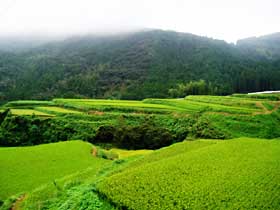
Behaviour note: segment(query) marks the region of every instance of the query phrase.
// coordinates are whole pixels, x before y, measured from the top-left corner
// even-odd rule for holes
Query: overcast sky
[[[84,33],[90,33],[108,31],[121,31],[129,29],[148,28],[156,28],[187,32],[219,39],[223,39],[229,42],[234,42],[238,39],[252,36],[256,36],[276,32],[280,32],[280,0],[0,0],[0,35],[15,34],[37,34],[52,35]]]

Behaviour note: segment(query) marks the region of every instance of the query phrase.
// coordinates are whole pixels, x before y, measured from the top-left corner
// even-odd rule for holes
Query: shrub
[[[95,137],[94,143],[112,143],[116,146],[121,148],[130,149],[157,149],[162,147],[167,146],[173,143],[173,137],[168,129],[158,127],[146,123],[138,126],[122,126],[117,128],[112,126],[100,126]]]
[[[115,152],[108,151],[101,149],[97,149],[97,153],[96,156],[102,158],[110,160],[114,160],[119,158],[118,154],[114,153]]]
[[[211,124],[211,122],[206,118],[203,117],[199,118],[197,122],[191,127],[190,131],[190,135],[196,138],[200,138],[215,139],[223,139],[228,138],[227,134],[219,130]]]
[[[104,126],[100,126],[97,131],[96,134],[95,138],[94,139],[94,143],[112,143],[114,141],[114,137],[116,132],[116,128],[113,126],[109,126],[111,125],[107,126],[106,125]]]

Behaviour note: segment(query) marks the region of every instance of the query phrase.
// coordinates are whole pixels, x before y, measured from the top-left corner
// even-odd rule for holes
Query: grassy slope
[[[75,110],[73,110],[67,109],[59,107],[54,106],[50,106],[50,107],[45,106],[43,107],[39,106],[35,108],[40,111],[53,113],[57,114],[55,113],[70,114],[81,114],[83,113]]]
[[[227,204],[237,208],[255,208],[253,207],[266,208],[265,201],[274,208],[279,208],[277,198],[272,202],[273,194],[279,197],[279,184],[277,185],[275,180],[280,180],[279,173],[280,168],[277,153],[279,154],[279,143],[275,141],[258,141],[245,139],[235,141],[199,141],[179,143],[152,153],[126,166],[113,165],[113,176],[102,182],[99,186],[99,190],[119,205],[123,205],[138,209],[144,209],[163,208],[175,208],[191,207],[198,209],[215,207],[228,208]],[[77,108],[79,112],[75,115],[63,117],[68,122],[88,125],[88,123],[105,124],[115,124],[120,114],[126,113],[126,120],[128,124],[140,123],[144,120],[147,113],[156,113],[160,110],[165,110],[164,114],[155,116],[156,122],[175,130],[177,125],[184,125],[188,115],[199,113],[206,118],[219,129],[228,132],[234,137],[244,136],[274,138],[280,134],[279,122],[280,116],[280,110],[273,109],[279,102],[266,97],[261,98],[242,97],[190,96],[185,99],[149,99],[142,101],[99,100],[86,100],[58,99],[50,102],[32,101],[19,101],[14,103],[10,102],[11,107],[21,110],[20,115],[29,110],[37,110],[48,113],[55,114],[62,119],[60,115],[67,114]],[[91,157],[89,149],[92,145],[77,141],[21,148],[0,148],[0,167],[5,173],[1,172],[0,181],[0,200],[17,192],[28,191],[44,183],[49,183],[29,195],[24,200],[24,207],[35,204],[33,209],[37,209],[41,201],[52,197],[57,192],[52,181],[66,176],[66,180],[91,180],[87,183],[102,179],[99,175],[99,170],[104,171],[111,162]],[[131,156],[126,151],[114,150],[122,157]],[[97,110],[102,112],[94,112],[88,115],[77,114],[83,111],[87,112],[91,110]],[[132,154],[145,154],[150,151],[133,151]],[[272,114],[256,104],[261,102]],[[73,176],[69,175],[79,171],[83,172]],[[58,181],[59,185],[63,187],[64,181]],[[233,206],[243,202],[243,206]],[[55,107],[55,104],[66,108]],[[273,108],[265,103],[273,104]],[[138,200],[134,197],[144,197]],[[158,200],[164,201],[157,204]],[[92,192],[91,188],[86,192]],[[14,157],[18,157],[15,161]]]
[[[191,144],[187,142],[177,145],[171,146],[169,151],[174,154],[178,151],[177,155],[152,161],[143,161],[119,173],[112,175],[99,184],[99,190],[115,203],[132,209],[210,209],[219,207],[219,209],[280,209],[280,186],[279,184],[280,176],[279,172],[280,168],[280,142],[276,140],[262,140],[242,138],[242,139],[231,140],[222,142],[187,152],[181,152],[182,144]],[[168,154],[168,149],[162,151]],[[161,152],[157,154],[162,157]]]
[[[49,114],[48,114],[44,112],[30,109],[11,109],[11,113],[14,115],[30,115],[45,116],[54,116]]]
[[[67,142],[63,142],[29,147],[5,148],[0,148],[0,166],[1,170],[0,183],[0,199],[4,199],[11,195],[22,192],[29,191],[38,186],[47,182],[51,182],[54,180],[78,171],[91,167],[97,170],[107,161],[103,159],[94,158],[91,154],[92,145],[81,141],[71,141]]]
[[[189,96],[184,99],[146,99],[142,101],[120,100],[79,99],[55,99],[51,101],[17,101],[8,103],[3,107],[11,107],[18,111],[19,116],[28,112],[40,111],[50,115],[55,115],[56,119],[60,119],[77,127],[83,126],[85,127],[90,126],[94,131],[101,125],[114,125],[118,124],[120,115],[125,115],[125,121],[127,124],[136,125],[143,123],[147,115],[152,114],[157,124],[170,130],[174,133],[187,127],[190,127],[189,121],[200,119],[210,122],[213,127],[223,132],[227,138],[247,137],[260,138],[277,138],[280,134],[280,129],[279,125],[280,119],[280,101],[277,101],[280,96],[280,94],[268,95],[252,95],[241,94],[230,96]],[[80,138],[73,135],[73,139]],[[77,113],[70,116],[69,113]]]

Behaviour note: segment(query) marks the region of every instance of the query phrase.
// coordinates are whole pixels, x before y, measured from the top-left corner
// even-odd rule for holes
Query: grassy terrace
[[[280,161],[279,157],[280,149],[279,139],[280,135],[280,102],[277,95],[265,96],[235,95],[231,96],[189,96],[183,99],[146,99],[142,101],[86,99],[55,99],[51,101],[21,101],[9,102],[0,108],[1,114],[5,110],[10,110],[1,124],[2,145],[9,138],[10,143],[16,144],[24,139],[22,146],[39,143],[50,143],[36,146],[0,148],[0,198],[4,203],[0,210],[17,209],[17,210],[58,209],[62,210],[88,208],[105,210],[118,209],[213,209],[218,206],[222,209],[280,209],[280,196],[279,179]],[[172,136],[172,145],[156,150],[129,150],[118,148],[111,142],[107,144],[95,142],[97,133],[101,126],[109,126],[109,129],[120,128],[117,132],[121,132],[125,128],[131,130],[119,136],[126,142],[131,140],[129,135],[146,123],[152,128],[162,128]],[[60,140],[80,139],[94,143],[93,144],[80,141],[69,141],[53,143]],[[141,133],[145,131],[146,127],[142,127]],[[157,130],[147,130],[152,133]],[[150,133],[150,137],[157,136]]]
[[[280,205],[280,189],[279,184],[280,176],[278,172],[280,169],[280,160],[279,156],[280,148],[280,142],[276,140],[266,141],[268,140],[250,139],[240,139],[218,142],[201,141],[180,143],[154,153],[136,162],[131,166],[104,179],[98,186],[100,192],[108,197],[112,202],[125,209],[192,209],[214,209],[218,207],[222,209],[279,209]]]
[[[0,148],[0,166],[1,170],[0,183],[0,199],[4,199],[12,195],[29,191],[45,183],[52,182],[67,175],[80,171],[89,167],[94,168],[97,170],[107,161],[103,159],[94,158],[91,154],[92,145],[81,141],[69,141],[43,145],[27,147],[20,147]]]
[[[31,109],[11,109],[11,114],[14,115],[29,115],[44,116],[54,116],[47,113],[44,112]]]
[[[119,160],[107,160],[93,156],[92,151],[93,145],[79,141],[62,142],[30,147],[0,148],[0,163],[4,173],[1,174],[0,183],[1,193],[0,198],[4,199],[11,195],[24,195],[22,200],[16,202],[17,209],[37,209],[41,208],[62,209],[74,209],[86,203],[92,208],[113,209],[112,203],[118,208],[137,209],[182,209],[186,208],[203,209],[214,208],[218,206],[222,209],[265,209],[269,208],[279,209],[280,194],[279,181],[280,157],[279,159],[280,145],[279,140],[271,140],[247,138],[241,138],[226,141],[216,140],[207,140],[185,141],[155,151],[141,150],[132,151],[116,149],[109,150],[119,154]],[[106,201],[102,200],[99,196],[106,197]]]
[[[35,109],[42,112],[68,114],[78,114],[82,112],[87,112],[91,110],[106,112],[132,112],[157,113],[166,114],[174,112],[181,113],[187,113],[189,114],[197,112],[216,112],[240,115],[247,115],[260,114],[264,113],[268,110],[272,111],[279,103],[278,101],[268,99],[275,99],[276,95],[274,98],[264,96],[254,97],[238,94],[240,95],[228,96],[189,96],[184,99],[146,99],[142,101],[122,100],[112,100],[90,99],[55,99],[51,101],[16,101],[7,103],[4,107],[15,108],[23,108]],[[35,110],[33,114],[37,114]]]

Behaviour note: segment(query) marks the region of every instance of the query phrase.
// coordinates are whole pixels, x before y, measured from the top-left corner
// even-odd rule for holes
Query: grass
[[[145,155],[149,154],[153,152],[152,150],[127,150],[115,148],[113,149],[108,150],[113,153],[118,154],[118,157],[121,158],[126,158],[134,156]]]
[[[231,95],[234,97],[245,98],[251,99],[264,100],[279,101],[280,99],[280,94],[278,93],[274,93],[276,94],[235,94]]]
[[[265,102],[262,103],[265,108],[270,111],[273,110],[273,109],[275,105],[271,103]]]
[[[21,192],[28,192],[22,201],[17,204],[17,209],[72,209],[99,209],[107,210],[116,208],[127,209],[205,209],[279,209],[280,197],[279,175],[280,165],[280,141],[248,138],[241,138],[230,140],[204,140],[186,141],[153,151],[144,150],[128,151],[114,148],[110,151],[120,154],[120,160],[112,161],[93,157],[91,153],[92,145],[81,141],[70,141],[30,147],[6,148],[0,148],[0,167],[5,173],[1,174],[0,181],[1,185],[0,200]]]
[[[12,115],[30,115],[45,116],[55,116],[44,112],[31,109],[10,109]]]
[[[122,209],[267,209],[280,209],[280,187],[279,183],[280,159],[280,140],[262,140],[253,138],[268,138],[272,139],[280,136],[280,123],[279,94],[267,95],[238,95],[230,96],[189,96],[184,99],[146,99],[142,101],[120,100],[72,99],[55,99],[51,101],[21,101],[9,102],[4,108],[10,107],[12,115],[35,115],[41,117],[51,117],[53,123],[58,122],[64,125],[70,125],[77,131],[94,132],[100,125],[130,125],[135,126],[143,123],[150,119],[155,125],[169,129],[174,135],[178,134],[187,135],[198,120],[208,122],[210,126],[232,138],[243,137],[235,140],[200,140],[188,141],[174,144],[168,147],[153,151],[147,150],[137,150],[131,151],[114,148],[107,152],[117,154],[120,159],[114,161],[93,157],[91,153],[92,145],[81,141],[71,141],[30,147],[0,148],[0,165],[1,169],[0,184],[0,200],[23,193],[27,195],[17,209],[71,209],[86,208],[97,209],[97,206],[104,206],[100,209],[108,209],[113,208],[107,201]],[[79,139],[79,133],[72,139]]]
[[[234,103],[230,103],[230,101],[227,101],[226,97],[221,100],[213,100],[213,98],[217,98],[217,96],[192,96],[182,100],[176,99],[151,99],[145,100],[145,102],[150,103],[163,104],[168,105],[172,107],[176,107],[178,111],[190,113],[211,111],[214,112],[225,112],[233,114],[251,114],[260,110],[257,108],[251,104],[249,105],[251,106],[243,106],[240,104]]]
[[[50,182],[70,174],[75,173],[90,167],[97,171],[101,166],[107,162],[107,160],[96,158],[91,155],[92,145],[81,141],[66,141],[68,142],[63,142],[43,145],[28,147],[0,148],[0,166],[1,170],[0,183],[0,199],[4,199],[12,195],[23,192],[27,192],[45,183]]]
[[[55,106],[48,106],[50,107],[44,106],[40,106],[36,107],[36,110],[46,112],[53,113],[58,114],[56,113],[63,114],[82,114],[82,112],[74,110],[63,108]]]
[[[206,95],[208,96],[190,96],[186,97],[186,100],[201,102],[223,105],[228,106],[233,106],[238,107],[249,108],[257,109],[258,107],[256,105],[256,100],[251,100],[244,98],[240,98],[229,96],[210,96]]]
[[[280,149],[280,142],[277,140],[264,140],[243,138],[239,139],[217,142],[205,146],[204,141],[197,143],[203,145],[201,147],[192,142],[185,142],[178,145],[174,145],[167,149],[159,150],[157,154],[153,153],[147,156],[135,165],[112,175],[106,178],[98,184],[98,188],[100,192],[119,207],[126,209],[208,209],[280,209],[280,188],[279,181],[280,159],[279,155]],[[186,148],[188,144],[197,145],[192,149],[185,151],[181,150],[183,143]],[[166,157],[160,153],[170,153],[174,154]],[[159,158],[150,158],[151,155],[161,157]]]
[[[274,101],[277,100],[279,95],[275,94],[271,95],[255,95],[235,94],[231,96],[189,96],[184,99],[146,99],[142,101],[132,100],[113,100],[91,99],[54,99],[51,101],[18,101],[10,102],[5,105],[7,107],[14,107],[21,108],[27,112],[27,108],[49,113],[58,114],[79,114],[83,113],[92,114],[95,110],[97,115],[105,112],[118,113],[126,113],[161,114],[180,113],[191,114],[205,112],[224,113],[234,115],[252,115],[264,113],[268,110],[272,110],[275,103]],[[259,106],[262,101],[263,106]]]
[[[167,105],[159,104],[155,104],[143,103],[143,101],[119,100],[111,100],[89,99],[53,99],[54,103],[68,107],[80,109],[85,110],[89,110],[91,109],[103,111],[112,111],[133,112],[137,112],[135,111],[144,112],[169,112],[173,110],[176,110],[176,107],[172,107]]]
[[[34,115],[45,117],[55,117],[56,120],[74,126],[77,130],[89,127],[95,132],[100,125],[111,125],[118,126],[120,122],[120,117],[128,125],[136,126],[143,123],[150,117],[155,124],[168,129],[175,135],[182,133],[188,129],[200,119],[203,118],[207,119],[215,129],[224,132],[226,138],[242,137],[273,138],[279,137],[280,133],[279,124],[280,116],[277,111],[279,108],[279,101],[271,101],[271,96],[254,96],[241,94],[230,96],[189,96],[184,99],[146,99],[142,101],[122,100],[79,99],[54,99],[48,102],[46,101],[22,101],[10,102],[7,104],[14,103],[19,105],[15,109],[12,107],[12,113],[16,115]],[[71,139],[82,139],[78,136],[72,136]],[[274,94],[272,100],[279,95]],[[24,108],[29,103],[29,109]],[[40,103],[46,103],[42,106]]]
[[[280,115],[275,112],[270,114],[260,114],[252,116],[248,116],[230,115],[228,116],[224,115],[220,115],[216,113],[213,113],[205,115],[207,118],[216,128],[225,133],[229,133],[233,137],[242,137],[244,136],[258,138],[277,138],[280,134],[280,129],[279,125]]]
[[[37,105],[35,106],[44,105],[51,105],[54,103],[51,101],[46,101],[30,100],[17,100],[19,101],[15,101],[7,102],[9,103],[5,104],[5,107],[13,107],[24,106],[28,106]]]

